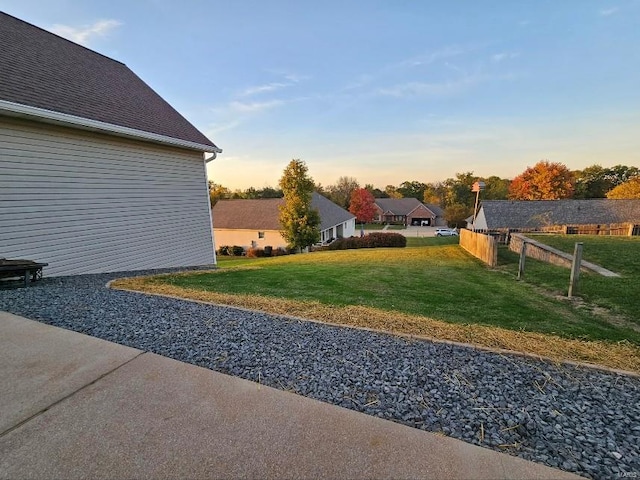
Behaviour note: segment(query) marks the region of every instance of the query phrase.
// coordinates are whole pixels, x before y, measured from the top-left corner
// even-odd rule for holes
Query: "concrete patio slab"
[[[24,374],[8,382],[3,372],[3,385],[16,384],[16,391],[25,393],[24,399],[1,404],[2,418],[16,409],[35,411],[49,398],[54,402],[48,409],[0,435],[0,478],[367,478],[518,478],[557,479],[578,477],[521,459],[380,419],[149,353],[138,355],[138,351],[50,327],[41,330],[26,320],[2,316],[9,324],[25,322],[24,329],[17,325],[1,330],[0,363],[10,371]],[[113,348],[114,358],[129,359],[83,388],[74,390],[64,398],[30,396],[39,386],[47,391],[48,365],[56,372],[56,383],[77,385],[78,367],[61,370],[64,348],[77,350],[68,353],[76,362],[91,361],[97,347],[106,358],[108,348]],[[33,347],[28,346],[28,332],[37,332]],[[28,362],[35,364],[33,368],[19,367]],[[9,355],[3,345],[14,345]]]
[[[0,433],[4,432],[92,382],[140,354],[139,350],[111,343],[92,337],[47,325],[4,312],[0,312]]]

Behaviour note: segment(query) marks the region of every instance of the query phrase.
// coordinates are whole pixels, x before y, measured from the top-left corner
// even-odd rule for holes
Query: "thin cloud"
[[[311,78],[310,76],[301,74],[285,69],[276,69],[272,68],[266,70],[267,72],[275,75],[280,76],[289,82],[298,83],[304,80],[307,80]]]
[[[620,8],[616,7],[611,7],[613,8],[604,9],[599,11],[599,14],[602,16],[609,16],[614,14],[618,12]]]
[[[250,102],[232,101],[229,105],[229,109],[234,112],[246,114],[250,114],[259,113],[279,106],[285,103],[281,100],[269,100],[271,101],[259,102]]]
[[[82,45],[88,46],[94,38],[106,36],[109,32],[123,24],[119,21],[111,19],[103,19],[105,20],[100,20],[89,26],[75,27],[66,25],[56,24],[51,27],[50,31],[65,38]]]
[[[249,87],[238,95],[242,97],[251,96],[263,93],[276,91],[277,90],[292,86],[295,84],[293,83],[288,83],[275,82],[267,84]]]
[[[503,60],[512,59],[519,57],[520,55],[519,53],[507,52],[501,52],[492,55],[491,60],[496,63],[499,63],[503,61]]]
[[[241,125],[241,122],[238,120],[233,120],[226,123],[218,124],[214,124],[207,129],[207,134],[210,136],[216,136],[218,133],[234,129]]]
[[[418,82],[410,82],[376,90],[378,95],[400,98],[427,97],[446,96],[458,93],[464,90],[478,81],[470,77],[463,79],[451,82],[434,83]]]
[[[467,53],[469,49],[459,46],[448,46],[441,49],[421,55],[403,60],[389,67],[393,69],[397,68],[416,67],[429,65],[439,60],[445,59],[461,55]]]
[[[361,89],[375,83],[379,83],[382,78],[389,77],[396,74],[400,70],[404,70],[427,66],[439,61],[465,54],[471,51],[471,48],[454,45],[445,47],[416,56],[408,58],[382,66],[377,72],[361,74],[355,79],[347,83],[340,91],[345,92]],[[445,67],[457,69],[445,61]]]
[[[440,97],[461,94],[474,86],[488,81],[497,80],[513,80],[518,76],[510,73],[503,75],[497,75],[475,74],[465,76],[457,80],[437,83],[417,82],[410,82],[376,90],[374,93],[378,95],[400,98],[433,97]]]

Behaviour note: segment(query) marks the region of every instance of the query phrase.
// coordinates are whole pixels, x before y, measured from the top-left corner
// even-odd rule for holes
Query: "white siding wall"
[[[204,162],[201,153],[42,124],[0,117],[0,257],[29,259],[49,263],[44,272],[46,276],[121,271],[210,264],[215,263]]]
[[[344,227],[343,234],[345,238],[355,236],[356,230],[356,219],[351,219],[344,223]]]

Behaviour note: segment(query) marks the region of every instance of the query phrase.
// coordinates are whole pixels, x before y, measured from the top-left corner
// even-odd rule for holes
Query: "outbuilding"
[[[0,257],[29,259],[49,263],[44,275],[64,275],[206,265],[215,264],[215,258],[205,164],[205,153],[216,155],[222,151],[132,72],[126,65],[6,14],[0,12],[0,199]]]

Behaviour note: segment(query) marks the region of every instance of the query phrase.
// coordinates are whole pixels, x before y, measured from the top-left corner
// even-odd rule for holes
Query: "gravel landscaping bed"
[[[435,432],[593,478],[640,477],[640,379],[579,367],[552,364],[528,358],[490,353],[453,345],[406,339],[389,335],[288,319],[273,315],[108,289],[105,284],[123,273],[45,279],[28,288],[0,290],[0,310],[219,371],[421,429]]]

